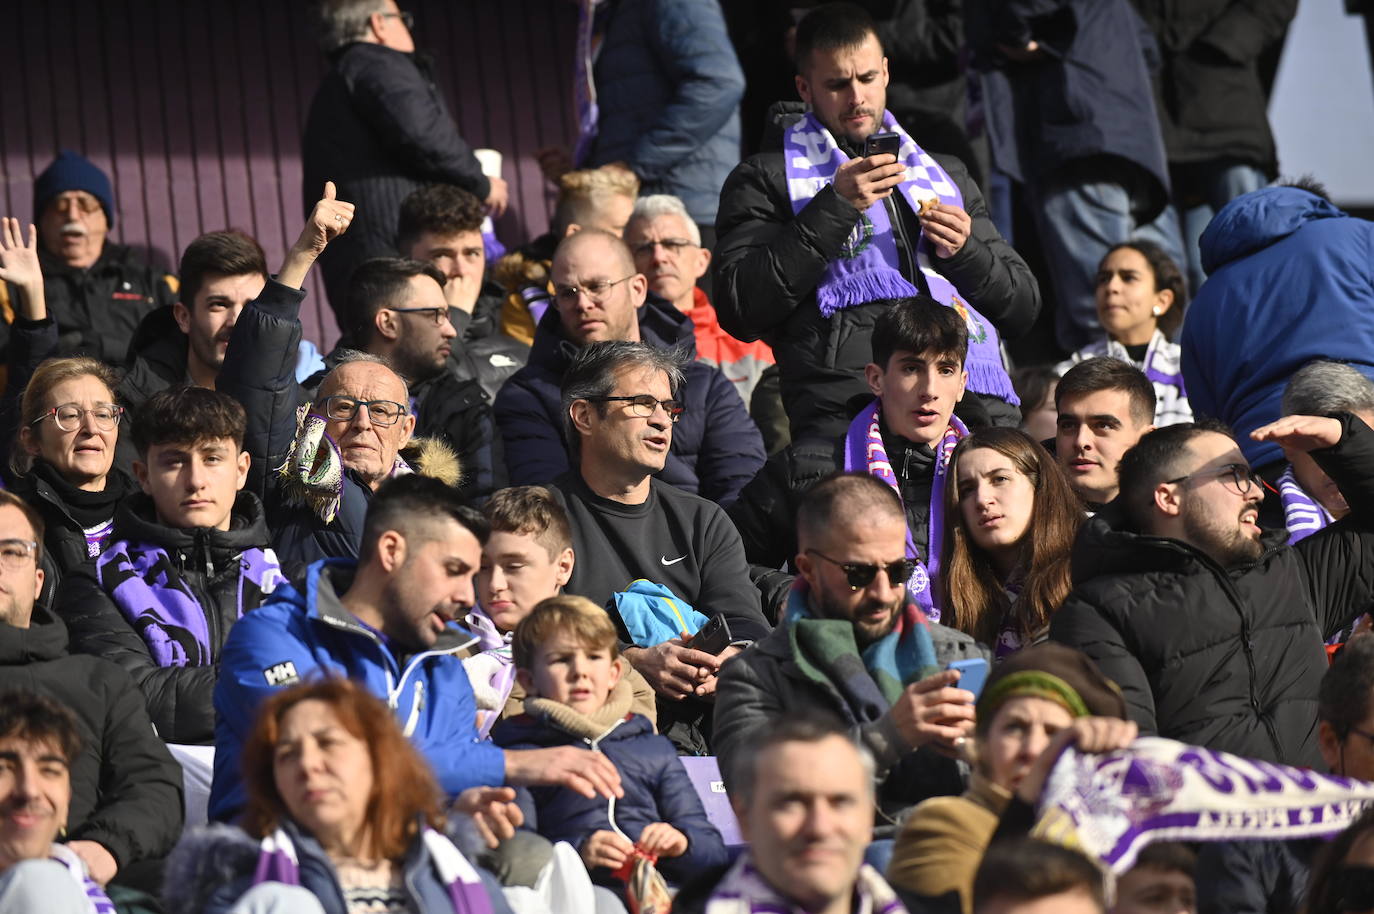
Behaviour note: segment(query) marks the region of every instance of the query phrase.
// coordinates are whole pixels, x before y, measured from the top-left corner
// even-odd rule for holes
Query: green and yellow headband
[[[1063,679],[1053,674],[1040,670],[1025,670],[1007,675],[991,685],[982,695],[977,706],[980,718],[983,714],[991,715],[1004,703],[1012,698],[1033,697],[1051,701],[1065,708],[1074,718],[1090,716],[1091,712],[1078,692]]]

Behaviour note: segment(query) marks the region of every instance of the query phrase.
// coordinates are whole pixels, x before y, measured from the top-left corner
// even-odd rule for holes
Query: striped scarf
[[[752,851],[746,850],[741,854],[712,893],[705,907],[705,914],[806,914],[802,907],[794,904],[769,884],[753,864]],[[893,890],[878,872],[868,864],[863,864],[856,875],[854,889],[855,903],[850,910],[867,914],[906,914],[906,910]]]
[[[1289,535],[1289,545],[1294,544],[1323,529],[1333,521],[1331,515],[1299,485],[1290,464],[1279,478],[1278,486],[1285,519],[1285,525]]]

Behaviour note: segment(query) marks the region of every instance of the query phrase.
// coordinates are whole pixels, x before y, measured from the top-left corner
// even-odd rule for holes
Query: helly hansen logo
[[[284,661],[271,666],[263,671],[268,686],[277,687],[299,682],[299,676],[292,661]]]

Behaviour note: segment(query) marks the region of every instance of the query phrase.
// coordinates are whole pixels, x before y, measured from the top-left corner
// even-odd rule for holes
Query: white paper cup
[[[474,150],[474,154],[478,160],[483,174],[489,177],[500,177],[503,159],[502,153],[494,149],[482,148]]]

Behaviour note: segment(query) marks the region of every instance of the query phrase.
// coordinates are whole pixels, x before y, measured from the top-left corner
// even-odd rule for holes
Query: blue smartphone
[[[946,670],[956,670],[960,672],[960,678],[955,687],[972,692],[976,698],[980,695],[986,681],[989,671],[989,665],[987,660],[983,658],[974,658],[970,659],[952,661],[946,665]]]

